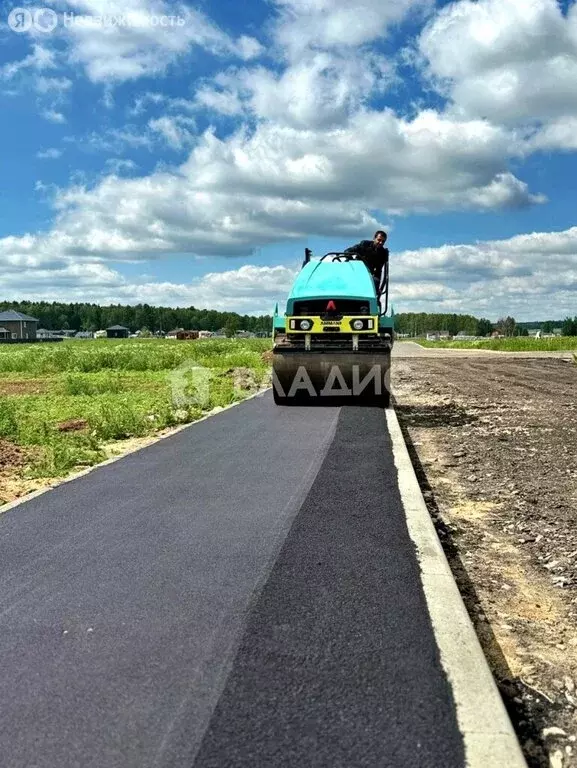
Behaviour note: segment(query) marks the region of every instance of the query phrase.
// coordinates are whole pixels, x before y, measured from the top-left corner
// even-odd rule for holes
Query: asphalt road
[[[270,391],[126,457],[58,487],[0,516],[0,768],[107,768],[275,766],[462,768],[466,763],[450,688],[439,660],[400,499],[384,412],[371,408],[275,408]]]

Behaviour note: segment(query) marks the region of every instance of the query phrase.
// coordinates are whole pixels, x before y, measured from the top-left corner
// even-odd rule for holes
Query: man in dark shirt
[[[386,233],[382,231],[377,231],[374,236],[373,240],[364,240],[357,244],[346,249],[343,253],[352,254],[356,254],[358,259],[364,262],[372,275],[378,292],[380,284],[383,268],[388,262],[389,253],[388,249],[384,247],[387,237]]]

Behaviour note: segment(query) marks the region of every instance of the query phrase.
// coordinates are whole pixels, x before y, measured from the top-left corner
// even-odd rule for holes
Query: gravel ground
[[[521,742],[529,767],[577,768],[577,506],[577,366],[570,355],[533,358],[510,355],[413,355],[410,345],[400,345],[394,360],[392,381],[396,408],[427,503],[467,606]]]

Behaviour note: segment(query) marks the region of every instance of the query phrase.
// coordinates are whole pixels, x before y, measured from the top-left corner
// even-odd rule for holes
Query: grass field
[[[264,354],[271,346],[270,339],[178,341],[153,339],[104,340],[72,340],[54,344],[0,345],[0,452],[7,456],[10,448],[17,446],[26,456],[20,471],[30,477],[60,477],[75,469],[94,464],[106,458],[103,446],[108,441],[151,435],[163,429],[196,420],[209,410],[241,400],[267,383],[271,368]]]
[[[432,348],[448,348],[465,349],[478,348],[499,351],[566,351],[577,350],[577,337],[559,337],[540,339],[525,337],[514,337],[499,339],[490,339],[475,341],[427,341],[423,339],[406,339],[410,341],[414,341],[425,347]]]

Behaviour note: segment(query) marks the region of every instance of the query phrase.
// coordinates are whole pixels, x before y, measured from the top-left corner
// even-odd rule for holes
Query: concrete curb
[[[386,414],[399,481],[399,487],[407,521],[410,537],[415,544],[427,606],[440,653],[442,664],[452,687],[459,727],[464,740],[468,768],[527,768],[518,740],[444,553],[420,489],[395,411],[389,407]]]
[[[144,444],[129,450],[79,471],[57,480],[52,484],[22,496],[12,501],[0,506],[0,515],[22,504],[46,493],[51,490],[101,468],[116,462],[133,453],[143,450],[159,441],[170,437],[205,420],[263,394],[270,389],[270,385],[237,402],[213,410],[195,421],[180,425],[160,435],[151,435],[149,440]]]

